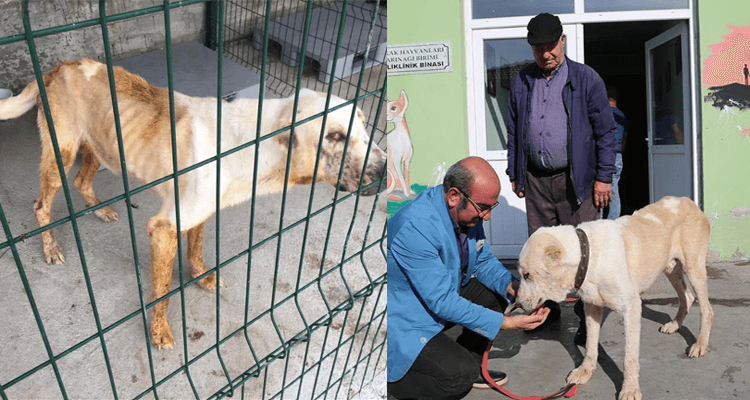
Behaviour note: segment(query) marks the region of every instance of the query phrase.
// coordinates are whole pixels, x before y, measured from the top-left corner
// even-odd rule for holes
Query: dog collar
[[[588,239],[586,233],[582,230],[576,227],[576,232],[578,236],[581,248],[581,260],[579,264],[576,276],[575,283],[575,289],[578,290],[580,289],[585,279],[587,272],[588,268],[589,252],[589,244]]]

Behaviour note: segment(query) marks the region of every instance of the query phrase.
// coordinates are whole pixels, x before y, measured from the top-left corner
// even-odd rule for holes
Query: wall
[[[712,230],[709,259],[714,260],[746,260],[750,253],[750,188],[748,156],[750,152],[750,86],[745,85],[744,64],[750,64],[750,18],[746,12],[731,12],[730,10],[746,10],[747,0],[712,0],[699,2],[700,53],[703,151],[703,181],[705,214],[711,219]]]
[[[408,108],[405,113],[414,153],[411,163],[410,175],[411,185],[435,186],[436,180],[442,183],[440,172],[459,160],[469,155],[466,89],[465,45],[463,35],[463,2],[454,0],[411,0],[390,3],[388,19],[388,45],[430,43],[449,41],[451,45],[451,72],[390,76],[388,80],[388,100],[397,100],[402,89],[408,95]],[[388,130],[393,129],[393,125],[389,125]]]
[[[113,56],[116,60],[132,55],[163,48],[165,43],[164,13],[155,13],[108,24],[109,34]],[[61,60],[87,58],[88,57],[103,60],[104,52],[101,27],[97,25],[68,32],[37,38],[35,41],[43,72],[46,72]],[[36,30],[99,18],[99,0],[59,0],[57,1],[29,1],[29,15],[32,29]],[[2,74],[0,80],[0,87],[10,88],[16,93],[35,77],[28,46],[25,41],[0,46],[0,70]],[[204,2],[171,10],[170,19],[172,43],[177,44],[192,40],[199,40],[204,26]],[[20,0],[0,0],[0,37],[4,37],[24,33]],[[115,1],[111,0],[106,2],[108,15],[159,5],[164,3],[158,0],[145,0]]]

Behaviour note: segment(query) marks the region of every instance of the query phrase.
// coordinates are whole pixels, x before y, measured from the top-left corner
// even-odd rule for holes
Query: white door
[[[526,39],[527,28],[490,29],[473,30],[469,48],[471,64],[469,71],[469,125],[471,153],[487,159],[497,172],[501,182],[500,205],[493,210],[491,220],[484,227],[494,255],[499,258],[517,258],[523,245],[528,237],[525,204],[524,199],[520,199],[512,192],[510,182],[506,173],[507,163],[507,128],[506,113],[511,81],[521,69],[534,61],[532,50]],[[578,44],[576,26],[563,26],[566,37],[566,53],[570,59],[576,60]]]
[[[652,203],[667,195],[692,197],[692,128],[690,101],[690,67],[688,49],[688,23],[681,23],[645,43],[647,79],[648,130],[649,171],[650,179],[649,196]]]

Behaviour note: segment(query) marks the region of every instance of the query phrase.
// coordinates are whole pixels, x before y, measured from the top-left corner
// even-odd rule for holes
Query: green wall
[[[388,100],[397,100],[401,89],[406,91],[409,103],[405,116],[409,129],[414,150],[411,166],[411,184],[430,186],[435,185],[435,168],[444,163],[445,169],[457,161],[469,155],[466,92],[466,71],[463,14],[463,2],[454,0],[410,0],[389,2],[388,19],[388,45],[431,43],[448,41],[451,45],[451,72],[394,76],[388,78]],[[388,130],[393,129],[389,123]]]
[[[714,0],[699,2],[699,23],[702,114],[702,142],[704,206],[706,215],[711,219],[712,228],[709,260],[738,260],[750,255],[750,163],[748,154],[750,150],[750,86],[744,86],[743,68],[745,63],[750,64],[750,17],[747,12],[747,0]],[[735,85],[726,88],[733,90],[733,100],[743,103],[742,98],[748,108],[731,107],[723,110],[713,105],[713,99],[705,97],[714,93],[709,88],[730,85],[733,81]],[[734,9],[742,12],[726,12]]]

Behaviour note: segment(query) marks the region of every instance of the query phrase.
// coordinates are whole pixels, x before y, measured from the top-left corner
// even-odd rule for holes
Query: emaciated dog
[[[362,111],[348,105],[327,114],[325,128],[321,116],[293,128],[293,136],[288,130],[260,142],[256,189],[257,196],[283,191],[289,147],[292,146],[288,185],[311,184],[314,178],[318,144],[322,141],[317,180],[337,184],[342,162],[344,167],[339,189],[346,191],[358,190],[361,179],[364,186],[379,181],[384,172],[386,153],[376,146],[371,147],[367,166],[369,140]],[[117,136],[106,65],[89,59],[77,61],[64,61],[43,78],[63,165],[67,175],[79,150],[82,154],[82,166],[73,183],[90,207],[100,203],[93,190],[92,183],[100,163],[115,173],[121,173]],[[169,91],[149,84],[142,78],[115,66],[114,74],[127,173],[143,183],[151,182],[173,173]],[[174,92],[174,117],[178,169],[183,169],[217,155],[217,100],[213,98],[196,98]],[[202,243],[204,223],[216,210],[216,163],[209,163],[178,177],[181,230],[188,235],[188,252],[193,278],[209,271],[202,260]],[[34,80],[18,96],[0,101],[0,120],[19,117],[36,105],[42,145],[40,194],[35,203],[35,213],[40,227],[51,223],[50,209],[61,182],[53,147],[38,88]],[[152,188],[163,199],[160,211],[150,219],[147,226],[151,246],[152,302],[169,292],[178,237],[173,181],[168,181]],[[254,145],[222,158],[219,209],[248,201],[252,197],[255,151]],[[221,138],[222,152],[256,139],[258,101],[254,98],[223,102]],[[264,100],[260,135],[265,135],[291,125],[294,109],[294,98]],[[154,306],[150,330],[151,341],[157,347],[173,348],[174,339],[166,319],[168,298]],[[325,111],[326,94],[301,90],[295,121],[300,121]],[[65,258],[51,230],[42,232],[44,254],[47,264],[63,264]],[[101,207],[94,212],[104,222],[117,221],[118,214],[109,207]],[[213,290],[217,283],[214,272],[198,281],[204,289]],[[339,106],[346,101],[332,95],[330,107]],[[361,193],[374,195],[378,190],[376,183]]]

